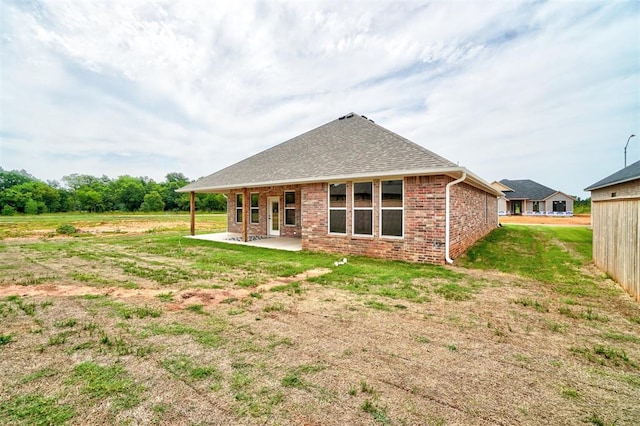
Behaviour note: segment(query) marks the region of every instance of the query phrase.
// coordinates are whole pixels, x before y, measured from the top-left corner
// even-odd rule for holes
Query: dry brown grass
[[[140,288],[131,288],[105,283],[85,283],[68,279],[64,257],[38,254],[12,241],[2,251],[0,287],[2,304],[0,334],[13,336],[11,342],[0,347],[0,408],[20,395],[40,394],[57,398],[58,404],[69,404],[77,412],[69,424],[275,424],[312,425],[377,424],[411,425],[464,424],[494,425],[529,424],[635,424],[640,417],[640,307],[595,269],[590,271],[603,296],[568,298],[553,292],[546,284],[509,274],[456,268],[466,282],[477,283],[477,290],[469,300],[448,300],[431,290],[428,301],[420,303],[346,291],[306,281],[306,275],[288,278],[264,277],[259,287],[240,288],[218,275],[190,283],[154,284],[143,278],[114,271],[116,264],[70,257],[68,265],[117,282],[128,280]],[[131,407],[123,409],[118,400],[134,396],[123,394],[94,398],[87,391],[85,378],[77,378],[76,367],[86,362],[122,367],[134,384],[142,389]],[[156,254],[152,261],[188,268],[188,262],[172,253]],[[120,253],[137,264],[150,266],[150,256]],[[14,285],[11,280],[28,273],[34,284]],[[35,304],[33,316],[21,309],[18,304]],[[285,286],[298,282],[299,286],[274,292],[274,285]],[[157,294],[173,294],[173,301],[162,301]],[[10,422],[6,411],[0,409],[0,422]],[[202,305],[201,310],[184,308],[195,303]]]

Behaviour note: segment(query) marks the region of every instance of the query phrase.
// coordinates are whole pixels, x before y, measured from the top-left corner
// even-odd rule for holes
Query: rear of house
[[[502,194],[471,172],[376,124],[365,117],[351,113],[222,170],[182,188],[181,192],[221,192],[228,197],[227,231],[243,235],[242,239],[278,237],[301,238],[302,249],[306,250],[440,264],[461,254],[477,240],[497,226],[497,196]]]
[[[597,182],[584,190],[591,191],[592,204],[591,217],[593,231],[593,258],[596,265],[608,273],[631,295],[640,303],[640,161],[639,161]]]

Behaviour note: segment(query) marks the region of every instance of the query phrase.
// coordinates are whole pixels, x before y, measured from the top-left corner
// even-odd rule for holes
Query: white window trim
[[[294,213],[294,223],[292,224],[287,224],[286,222],[287,214],[287,210],[292,210],[296,211],[297,199],[295,190],[286,190],[288,191],[284,191],[283,197],[284,211],[284,226],[295,227],[297,222],[296,217],[296,213]],[[294,206],[292,207],[287,207],[286,198],[286,194],[288,193],[293,193],[294,195]]]
[[[347,186],[346,182],[329,182],[327,188],[327,230],[329,235],[338,235],[343,236],[348,235],[346,223],[345,224],[345,232],[343,233],[331,232],[330,229],[331,229],[330,216],[331,210],[341,210],[345,211],[345,223],[346,221],[346,214],[347,206],[343,207],[337,207],[331,208],[331,200],[330,195],[331,185],[338,185],[345,184],[345,191],[346,193]],[[345,201],[346,203],[346,196]]]
[[[351,205],[352,221],[352,235],[360,237],[367,237],[371,238],[375,235],[375,231],[374,208],[374,181],[358,181],[356,182],[352,182],[352,201]],[[371,234],[359,234],[355,233],[355,214],[356,210],[367,210],[371,211],[372,230]],[[355,207],[355,185],[359,183],[371,183],[371,197],[372,195],[371,207]]]
[[[250,195],[249,200],[249,219],[250,219],[249,223],[252,224],[259,224],[260,222],[260,212],[259,214],[260,206],[260,193],[258,192],[253,192],[248,195]],[[253,208],[252,203],[252,199],[254,194],[258,194],[258,206]],[[253,221],[253,210],[257,210],[258,214],[258,221],[256,222]]]
[[[406,197],[405,190],[406,186],[404,178],[397,178],[395,179],[389,178],[387,179],[381,179],[379,185],[379,232],[380,238],[389,239],[400,240],[404,240],[404,231],[406,223],[405,220],[405,212],[404,206]],[[382,190],[383,192],[383,181],[392,181],[394,180],[402,180],[402,207],[383,207]],[[382,214],[383,210],[402,210],[402,236],[388,235],[383,235],[383,226],[382,224],[383,216]]]
[[[236,209],[235,219],[234,217],[235,223],[242,223],[242,220],[239,221],[237,220],[238,216],[238,210],[242,210],[244,208],[242,207],[238,207],[238,196],[239,194],[242,198],[243,197],[243,193],[236,193],[235,204]],[[244,207],[245,202],[244,198],[242,201]],[[242,212],[240,216],[242,219],[243,215]]]

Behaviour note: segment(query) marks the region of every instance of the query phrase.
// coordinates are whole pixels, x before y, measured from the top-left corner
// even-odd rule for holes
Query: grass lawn
[[[0,225],[0,379],[0,424],[328,424],[438,425],[451,424],[638,424],[640,409],[640,306],[590,263],[591,231],[582,227],[504,226],[481,241],[451,268],[350,257],[346,265],[333,266],[341,256],[302,252],[296,253],[186,239],[189,215],[49,215],[40,217],[1,218]],[[198,215],[198,229],[207,232],[224,229],[223,215]],[[74,236],[57,236],[55,230],[62,223],[71,223],[82,232]]]

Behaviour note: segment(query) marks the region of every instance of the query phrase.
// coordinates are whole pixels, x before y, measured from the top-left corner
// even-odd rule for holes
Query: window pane
[[[403,210],[382,210],[382,235],[387,236],[396,236],[400,237],[403,236]]]
[[[251,209],[251,223],[255,224],[259,223],[259,210],[257,209]]]
[[[236,222],[241,223],[242,221],[242,209],[236,209]]]
[[[372,185],[371,181],[366,183],[355,183],[353,195],[354,199],[354,207],[372,207]]]
[[[236,205],[239,209],[240,208],[243,206],[242,194],[237,194],[236,197]]]
[[[367,235],[372,235],[372,210],[354,210],[354,234]]]
[[[566,202],[564,201],[553,201],[553,211],[556,212],[565,212],[566,210]]]
[[[346,207],[346,184],[330,184],[330,207]]]
[[[402,180],[395,180],[391,181],[382,181],[382,207],[403,207],[403,199]]]
[[[329,231],[333,233],[346,233],[346,210],[330,210],[330,218]]]
[[[251,196],[251,207],[256,208],[259,206],[259,194],[257,193],[252,193]]]
[[[296,213],[295,209],[285,209],[285,224],[288,225],[295,225],[295,213]]]
[[[285,206],[288,207],[295,207],[295,192],[285,192]]]

